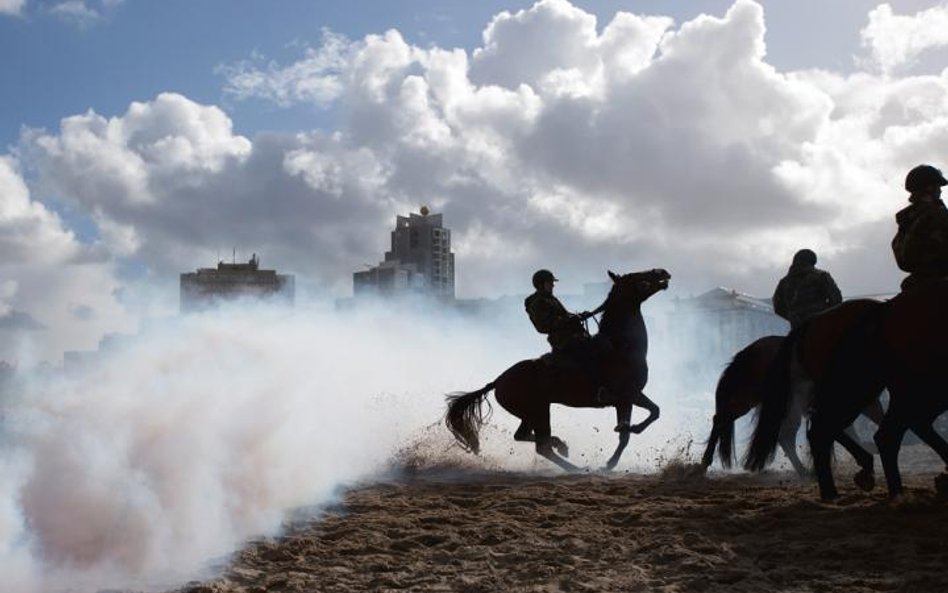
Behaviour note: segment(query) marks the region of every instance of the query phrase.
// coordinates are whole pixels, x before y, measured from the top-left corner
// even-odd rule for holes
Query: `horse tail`
[[[496,386],[494,381],[479,390],[467,393],[461,392],[449,394],[446,398],[448,409],[445,416],[445,423],[457,441],[464,450],[477,454],[479,450],[479,430],[489,417],[492,410],[488,401],[488,409],[485,415],[482,410],[482,404],[486,402],[487,394]]]
[[[781,345],[776,357],[767,373],[760,391],[761,401],[756,419],[756,424],[748,451],[743,464],[745,469],[753,471],[760,471],[774,458],[781,428],[791,402],[792,388],[791,368],[798,341],[804,335],[805,325],[790,333]]]

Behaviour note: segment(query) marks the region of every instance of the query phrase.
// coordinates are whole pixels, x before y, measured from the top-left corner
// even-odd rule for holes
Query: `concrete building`
[[[395,228],[391,233],[391,249],[384,254],[384,260],[377,266],[353,274],[353,292],[355,297],[369,295],[392,296],[411,294],[424,294],[447,300],[453,300],[455,293],[454,255],[451,251],[451,230],[444,227],[441,214],[431,214],[426,207],[422,207],[420,214],[412,213],[407,217],[397,215]]]
[[[736,290],[719,287],[690,298],[676,298],[661,323],[663,338],[669,347],[682,358],[683,368],[690,378],[702,384],[713,385],[723,369],[736,353],[757,339],[769,335],[786,335],[789,331],[789,324],[774,313],[770,299],[753,297]]]
[[[272,299],[292,305],[295,298],[295,278],[291,275],[277,274],[275,270],[260,269],[259,260],[255,254],[248,263],[229,263],[219,262],[216,268],[202,268],[190,273],[180,274],[180,311],[185,313],[204,309],[222,301],[245,297]]]

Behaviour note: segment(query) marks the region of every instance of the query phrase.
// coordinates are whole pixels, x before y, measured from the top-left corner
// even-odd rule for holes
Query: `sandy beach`
[[[250,542],[233,559],[220,577],[178,589],[187,593],[240,593],[338,591],[578,592],[583,591],[680,592],[943,592],[948,590],[948,504],[935,493],[932,482],[941,467],[928,449],[908,446],[903,454],[908,494],[899,501],[888,501],[880,472],[876,489],[869,495],[853,487],[846,466],[836,471],[842,497],[829,505],[818,501],[816,486],[779,470],[756,475],[713,472],[696,478],[686,465],[674,461],[656,474],[533,474],[453,467],[406,467],[398,478],[348,489],[338,503],[307,519],[288,522],[283,536]]]

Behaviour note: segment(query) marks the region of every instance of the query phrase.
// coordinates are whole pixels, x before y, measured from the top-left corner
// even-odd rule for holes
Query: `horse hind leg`
[[[513,437],[515,441],[524,442],[533,442],[536,440],[533,429],[529,423],[525,420],[522,420],[520,425],[516,430]]]
[[[896,405],[891,405],[874,436],[875,441],[878,448],[890,496],[895,497],[901,494],[903,490],[903,486],[898,466],[898,455],[904,435],[908,427]]]
[[[718,416],[714,415],[712,422],[712,427],[702,459],[702,464],[706,470],[708,468],[712,465],[715,451],[718,443],[720,430]]]
[[[536,447],[536,452],[540,455],[551,461],[566,471],[573,472],[578,471],[579,468],[562,457],[557,451],[564,453],[568,453],[567,444],[557,437],[552,436],[551,431],[549,408],[547,405],[536,413],[532,423],[535,437]]]
[[[827,502],[838,497],[838,493],[833,479],[831,462],[832,446],[834,439],[832,431],[828,430],[826,424],[817,413],[811,419],[811,426],[807,433],[813,459],[814,471],[818,481],[821,499]]]
[[[781,426],[777,441],[800,478],[807,479],[811,476],[810,472],[802,462],[798,456],[796,444],[797,433],[800,427],[802,415],[797,409],[793,408]]]
[[[848,428],[836,436],[836,441],[840,443],[854,458],[861,468],[854,476],[854,481],[857,486],[864,491],[870,491],[875,487],[875,483],[873,461],[873,456],[860,445],[856,439],[852,437]]]
[[[948,496],[948,444],[934,428],[933,425],[934,419],[927,421],[923,421],[912,424],[911,429],[920,439],[930,447],[939,455],[946,467],[945,471],[941,474],[935,477],[935,487],[938,494],[943,497]]]

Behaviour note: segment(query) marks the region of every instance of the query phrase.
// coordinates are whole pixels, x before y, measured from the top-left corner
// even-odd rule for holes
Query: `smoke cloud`
[[[478,389],[518,360],[539,355],[547,346],[522,317],[502,315],[491,322],[426,306],[395,311],[390,308],[361,307],[343,312],[314,306],[290,310],[237,305],[219,311],[155,322],[139,335],[115,341],[95,359],[60,373],[21,377],[4,389],[0,403],[0,569],[9,593],[119,588],[162,589],[208,575],[226,563],[227,556],[254,535],[278,533],[289,511],[331,502],[341,487],[389,473],[399,452],[411,447],[419,455],[512,470],[556,471],[529,446],[511,440],[518,421],[498,406],[483,434],[485,450],[480,458],[459,451],[441,424],[445,393]],[[664,409],[661,421],[632,441],[619,470],[648,470],[706,426],[709,411],[694,402],[710,401],[679,382],[659,331],[653,341],[651,395]],[[614,411],[553,407],[554,432],[569,441],[575,462],[596,470],[615,447]],[[656,328],[661,326],[662,305],[646,304]]]

